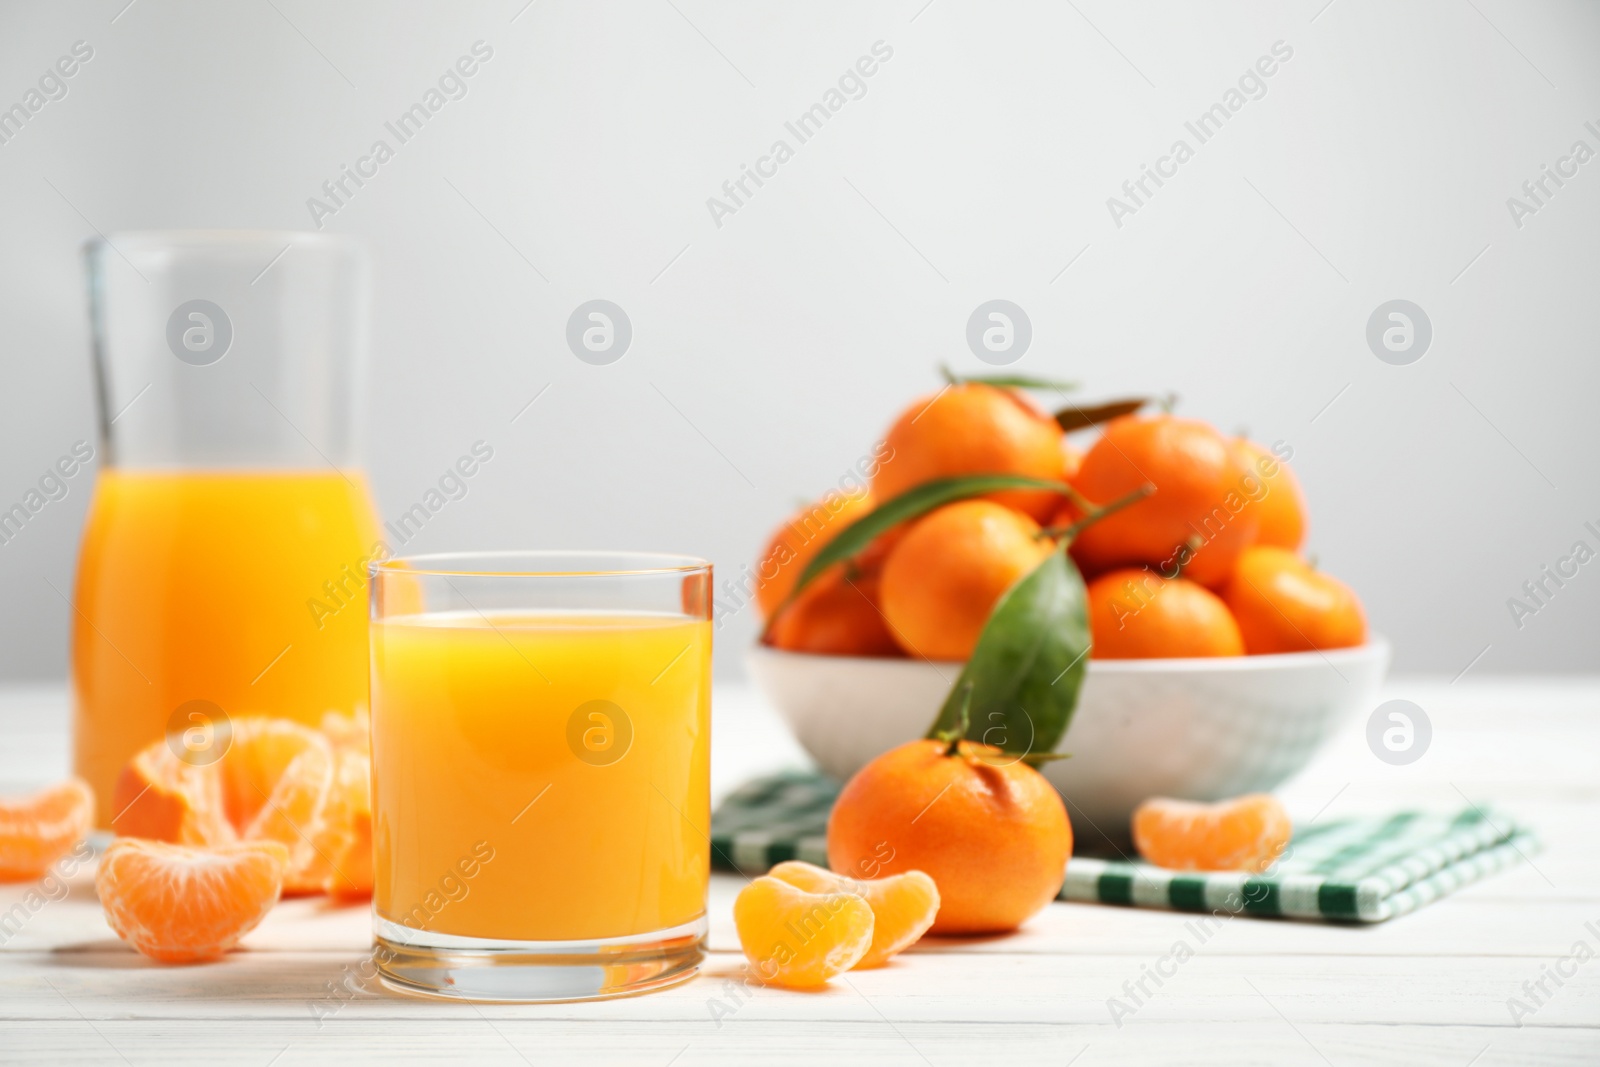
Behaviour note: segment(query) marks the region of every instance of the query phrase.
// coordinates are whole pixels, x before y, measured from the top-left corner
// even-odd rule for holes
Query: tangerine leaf
[[[1056,412],[1054,417],[1063,432],[1072,432],[1135,412],[1151,402],[1150,398],[1127,398],[1086,407],[1070,405]]]
[[[900,523],[920,516],[944,504],[1001,490],[1020,489],[1048,490],[1065,495],[1069,490],[1064,482],[1007,474],[977,474],[940,479],[924,483],[879,505],[870,512],[843,529],[823,547],[799,574],[789,598],[793,599],[814,579],[835,563],[850,559],[864,550],[879,536]]]
[[[995,746],[1005,752],[1032,755],[1052,753],[1070,724],[1087,668],[1090,640],[1084,579],[1067,553],[1066,540],[1004,594],[991,613],[975,647],[927,735],[935,738],[960,725],[967,704],[966,738]]]
[[[968,383],[981,384],[999,388],[1063,391],[1072,391],[1079,387],[1077,382],[1022,375],[995,374],[991,375],[975,375],[957,374],[945,367],[941,367],[942,374],[951,385]]]

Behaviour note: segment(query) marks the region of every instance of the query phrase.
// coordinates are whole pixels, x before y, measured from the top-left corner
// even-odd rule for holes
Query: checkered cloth
[[[1287,852],[1266,874],[1254,876],[1233,872],[1173,872],[1135,861],[1074,857],[1069,864],[1060,899],[1203,912],[1340,921],[1378,922],[1410,912],[1465,885],[1524,860],[1540,847],[1533,833],[1501,814],[1473,807],[1452,816],[1409,812],[1387,816],[1350,818],[1298,828]],[[839,787],[827,778],[809,772],[788,772],[752,781],[729,795],[712,817],[713,865],[751,876],[794,858],[826,866],[826,821]]]

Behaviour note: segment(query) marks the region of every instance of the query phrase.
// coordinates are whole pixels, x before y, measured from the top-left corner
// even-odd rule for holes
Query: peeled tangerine
[[[1135,811],[1131,822],[1134,842],[1140,855],[1155,866],[1178,870],[1235,871],[1262,872],[1280,856],[1292,836],[1292,823],[1280,803],[1268,794],[1251,794],[1211,804],[1157,797],[1144,801]]]
[[[110,927],[142,954],[166,962],[191,962],[220,957],[260,922],[280,897],[290,853],[280,842],[263,840],[201,848],[121,837],[108,846],[96,875],[96,888]]]
[[[370,806],[364,724],[331,719],[323,732],[285,719],[248,715],[233,720],[228,746],[219,759],[199,763],[163,738],[140,751],[123,771],[117,782],[112,805],[118,812],[111,827],[120,835],[188,845],[211,846],[241,841],[276,840],[289,851],[284,890],[290,893],[330,892],[347,896],[370,892]]]
[[[734,918],[742,949],[762,980],[774,985],[798,988],[814,988],[858,964],[873,945],[874,915],[871,906],[859,895],[835,892],[811,893],[776,877],[762,875],[741,890],[734,904]]]
[[[820,867],[800,861],[786,861],[772,868],[769,875],[813,894],[846,893],[859,896],[867,902],[874,916],[872,940],[868,950],[854,966],[858,969],[878,967],[919,939],[933,923],[939,909],[940,897],[933,879],[923,871],[911,871],[875,880],[860,880],[844,877]]]
[[[92,819],[94,802],[92,789],[80,779],[71,778],[28,797],[0,799],[0,882],[29,881],[43,877],[54,863],[87,835]]]

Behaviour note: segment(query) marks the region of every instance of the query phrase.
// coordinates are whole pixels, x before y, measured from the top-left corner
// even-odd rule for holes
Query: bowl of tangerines
[[[905,741],[961,730],[966,738],[1036,764],[1067,800],[1080,839],[1126,839],[1134,807],[1152,795],[1208,801],[1272,788],[1303,766],[1334,729],[1371,702],[1389,660],[1387,643],[1369,634],[1360,599],[1303,553],[1308,511],[1284,441],[1266,447],[1139,398],[1046,410],[1034,398],[1070,386],[1022,377],[955,378],[912,403],[895,419],[863,472],[789,518],[773,534],[754,571],[766,626],[749,659],[752,674],[819,767],[842,781]]]

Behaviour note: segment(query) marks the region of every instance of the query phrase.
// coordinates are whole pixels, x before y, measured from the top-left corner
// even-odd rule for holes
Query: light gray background
[[[1590,564],[1519,630],[1505,602],[1600,520],[1596,283],[1600,276],[1600,160],[1592,161],[1519,230],[1505,201],[1581,138],[1600,151],[1600,8],[1586,3],[1306,1],[1223,5],[960,2],[733,4],[703,0],[441,4],[111,1],[0,6],[0,107],[12,104],[79,39],[95,56],[0,154],[0,506],[8,506],[94,425],[79,244],[98,229],[310,226],[306,203],[481,38],[495,56],[326,226],[370,242],[375,285],[368,461],[384,517],[399,515],[479,438],[496,456],[411,547],[644,547],[706,554],[731,577],[795,501],[834,485],[916,393],[937,387],[935,364],[984,370],[963,343],[966,318],[981,301],[1005,297],[1029,311],[1035,341],[1017,370],[1080,379],[1085,397],[1176,390],[1183,411],[1291,445],[1313,507],[1309,549],[1363,594],[1375,627],[1395,639],[1398,670],[1439,672],[1594,669],[1600,626],[1600,560]],[[84,476],[0,552],[0,675],[57,678],[65,670],[72,565],[90,486]],[[1295,52],[1254,99],[1119,230],[1105,202],[1155,158],[1279,39]],[[879,39],[894,58],[732,218],[714,226],[705,200],[761,153]],[[580,363],[562,340],[570,311],[593,297],[617,301],[633,319],[633,347],[610,367]],[[1380,363],[1363,340],[1369,312],[1391,298],[1415,300],[1432,317],[1433,348],[1412,367]],[[734,674],[755,624],[748,610],[720,633],[720,670]]]

